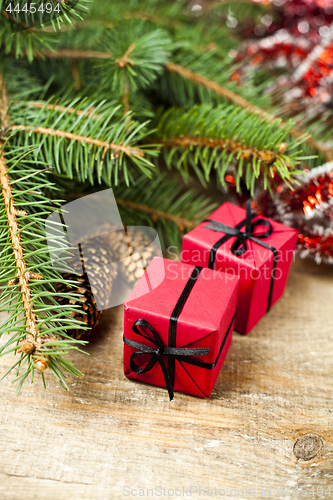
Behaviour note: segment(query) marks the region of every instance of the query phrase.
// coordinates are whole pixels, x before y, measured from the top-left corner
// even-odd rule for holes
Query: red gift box
[[[243,334],[247,334],[267,312],[270,308],[284,293],[297,239],[297,230],[272,220],[251,213],[250,199],[244,209],[228,202],[219,207],[210,217],[184,236],[182,250],[182,262],[207,267],[239,275],[240,279],[235,326],[236,331]]]
[[[239,277],[204,268],[155,257],[148,267],[146,272],[136,285],[124,305],[124,372],[127,377],[158,386],[167,387],[171,400],[173,396],[173,390],[206,398],[210,396],[226,355],[231,344],[237,297]],[[160,285],[153,289],[149,285],[150,276],[161,279]],[[150,290],[147,294],[147,283]]]

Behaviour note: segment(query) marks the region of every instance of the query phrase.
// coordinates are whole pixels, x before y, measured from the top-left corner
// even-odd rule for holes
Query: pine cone
[[[109,234],[105,234],[88,242],[82,246],[83,254],[81,257],[82,266],[84,270],[89,277],[92,292],[97,300],[100,310],[108,307],[110,297],[113,283],[117,275],[117,270],[116,266],[107,265],[112,263],[115,259],[110,240]]]
[[[83,305],[72,315],[76,319],[82,321],[91,328],[97,325],[103,313],[98,310],[95,298],[98,297],[99,308],[107,307],[111,293],[112,285],[117,275],[117,266],[106,266],[115,261],[121,261],[121,271],[123,276],[129,284],[134,285],[143,274],[153,256],[157,254],[158,249],[143,232],[131,227],[122,231],[111,231],[103,235],[90,240],[81,245],[80,255],[69,263],[75,272],[63,274],[64,279],[78,282],[79,288],[69,287],[61,283],[56,288],[57,292],[74,295],[75,299],[68,300],[63,297],[57,297],[58,302],[63,305],[70,304]],[[87,338],[91,337],[91,330],[74,329],[68,333],[75,339]]]
[[[65,306],[69,304],[76,305],[80,305],[80,309],[78,309],[74,312],[70,313],[75,320],[81,321],[91,328],[97,325],[102,315],[102,311],[98,311],[88,278],[87,274],[76,275],[78,274],[64,273],[63,278],[67,280],[76,281],[79,286],[78,288],[70,287],[63,283],[59,283],[56,287],[56,292],[74,295],[76,297],[69,300],[65,297],[57,296],[56,299],[60,304]],[[87,338],[91,335],[91,330],[74,329],[66,332],[75,339]]]
[[[76,339],[86,339],[91,337],[91,329],[97,325],[102,315],[102,311],[98,309],[95,298],[98,297],[98,302],[99,308],[106,308],[111,294],[112,286],[117,274],[117,267],[108,266],[114,259],[110,246],[109,235],[104,235],[82,244],[80,251],[80,257],[72,260],[69,264],[79,274],[71,273],[62,273],[64,279],[78,282],[78,288],[59,283],[56,287],[56,292],[74,295],[76,297],[69,300],[64,297],[55,297],[59,304],[68,305],[66,304],[80,305],[81,308],[72,313],[72,317],[87,324],[90,330],[73,329],[67,333]]]
[[[110,234],[110,244],[117,260],[121,260],[121,271],[128,283],[133,284],[137,282],[144,273],[154,255],[158,253],[156,245],[152,244],[150,239],[143,232],[131,227],[125,230],[126,238],[123,232],[115,232]]]

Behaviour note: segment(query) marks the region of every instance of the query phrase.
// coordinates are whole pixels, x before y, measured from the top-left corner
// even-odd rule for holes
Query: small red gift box
[[[158,386],[167,387],[171,400],[175,391],[206,398],[210,396],[226,355],[231,344],[237,297],[239,277],[204,268],[155,257],[129,296],[124,306],[124,372],[127,377]],[[152,289],[148,282],[151,277],[162,283]]]
[[[287,281],[297,239],[297,230],[272,220],[251,213],[251,203],[249,199],[244,209],[228,202],[219,207],[210,217],[184,236],[182,250],[182,262],[211,268],[239,275],[240,279],[235,326],[236,331],[243,334],[247,334],[283,294]]]

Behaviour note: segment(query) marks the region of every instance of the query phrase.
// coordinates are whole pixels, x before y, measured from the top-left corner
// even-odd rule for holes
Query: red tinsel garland
[[[297,252],[300,256],[313,258],[318,263],[323,262],[333,264],[333,161],[324,165],[305,172],[305,176],[298,176],[299,185],[293,190],[278,178],[273,179],[275,183],[274,198],[266,190],[258,188],[255,193],[253,207],[258,213],[295,228],[299,231],[299,235],[297,247]],[[229,185],[229,191],[237,196],[238,202],[242,203],[248,198],[249,194],[237,195],[235,189],[235,184],[232,174],[225,177]]]

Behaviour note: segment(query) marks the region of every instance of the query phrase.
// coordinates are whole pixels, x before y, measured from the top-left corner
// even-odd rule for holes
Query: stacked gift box
[[[227,202],[217,209],[210,217],[184,236],[182,250],[182,263],[156,257],[152,261],[126,301],[124,319],[124,370],[127,377],[158,386],[166,387],[172,400],[175,391],[209,398],[232,341],[233,329],[242,334],[248,334],[284,293],[297,239],[297,231],[277,222],[257,215],[251,211],[251,203],[249,199],[243,208]]]

